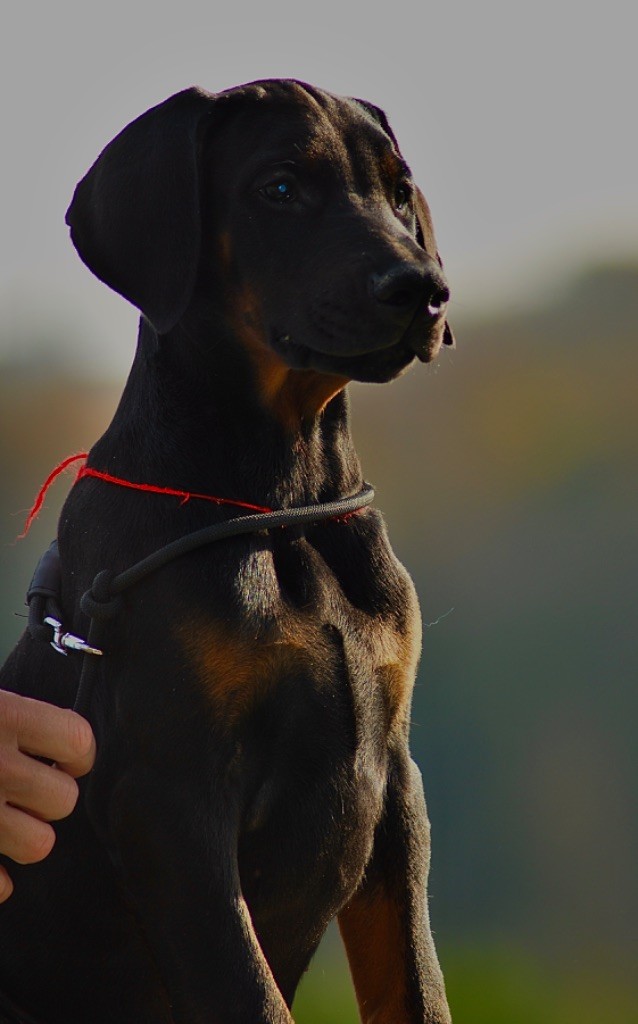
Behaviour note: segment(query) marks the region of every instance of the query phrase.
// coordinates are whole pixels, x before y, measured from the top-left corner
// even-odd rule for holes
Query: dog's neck
[[[356,492],[362,483],[361,470],[350,436],[347,395],[340,380],[308,371],[292,371],[268,377],[272,394],[264,395],[264,386],[249,352],[239,348],[217,324],[207,336],[201,325],[186,321],[161,339],[142,317],[134,363],[112,424],[91,452],[91,465],[131,480],[243,500],[275,508],[333,500]],[[289,415],[298,406],[299,416]]]

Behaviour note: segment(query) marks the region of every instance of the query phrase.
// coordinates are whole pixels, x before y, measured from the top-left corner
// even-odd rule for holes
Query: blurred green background
[[[553,290],[547,302],[506,314],[452,317],[459,347],[389,386],[352,386],[353,426],[366,477],[377,486],[377,504],[386,514],[395,548],[415,579],[424,615],[424,655],[414,696],[412,746],[423,773],[433,830],[431,913],[456,1024],[631,1024],[638,1021],[636,973],[638,901],[638,763],[636,742],[638,658],[636,582],[638,575],[638,423],[637,378],[638,262],[586,266]],[[28,539],[14,543],[38,486],[61,457],[90,445],[108,422],[123,383],[74,376],[72,366],[20,355],[7,343],[0,379],[0,648],[5,654],[24,626],[23,594],[35,562],[55,531],[56,513],[72,478],[58,481]],[[301,1024],[347,1024],[358,1017],[337,933],[329,933],[298,995],[294,1013]],[[38,349],[56,351],[56,327],[49,323]]]

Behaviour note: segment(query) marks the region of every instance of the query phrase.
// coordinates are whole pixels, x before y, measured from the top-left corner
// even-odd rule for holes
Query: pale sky
[[[372,100],[387,111],[404,154],[430,202],[458,315],[540,299],[569,271],[586,261],[638,253],[638,145],[636,129],[638,8],[633,0],[588,4],[572,0],[411,2],[404,0],[294,2],[290,0],[158,3],[147,0],[112,0],[104,4],[59,0],[5,4],[0,45],[0,94],[2,137],[0,208],[0,356],[25,349],[34,326],[50,359],[75,353],[81,364],[121,376],[131,362],[137,314],[83,268],[68,239],[63,217],[75,185],[102,148],[130,119],[180,89],[195,83],[214,91],[262,77],[297,77],[333,91]]]

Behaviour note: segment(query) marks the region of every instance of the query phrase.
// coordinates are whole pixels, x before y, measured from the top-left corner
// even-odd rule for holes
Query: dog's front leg
[[[106,825],[106,841],[145,940],[154,955],[171,1008],[173,1024],[292,1024],[292,1018],[259,945],[240,887],[236,855],[238,810],[235,797],[222,786],[214,792],[208,780],[194,779],[192,772],[170,778],[141,767],[126,772],[109,796],[107,817],[97,826]],[[93,798],[99,808],[99,766]]]
[[[429,828],[420,773],[406,750],[401,750],[391,759],[384,815],[376,833],[373,853],[361,886],[339,916],[339,926],[346,949],[355,986],[362,1022],[368,1024],[449,1024],[450,1020],[443,980],[430,931],[426,888],[429,865]]]

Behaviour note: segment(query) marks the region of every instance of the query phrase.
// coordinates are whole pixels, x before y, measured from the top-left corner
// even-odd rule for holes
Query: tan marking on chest
[[[178,639],[189,663],[193,668],[205,694],[215,710],[231,726],[242,718],[272,691],[282,679],[292,676],[311,678],[320,686],[335,655],[319,630],[305,623],[298,624],[296,628],[269,640],[247,638],[238,630],[217,621],[203,620],[180,625],[177,629]]]
[[[406,626],[403,631],[393,630],[387,625],[383,645],[384,656],[378,674],[380,684],[385,689],[391,714],[390,726],[402,728],[408,725],[416,673],[421,652],[421,618],[418,603],[415,595],[412,608],[410,608]]]

